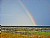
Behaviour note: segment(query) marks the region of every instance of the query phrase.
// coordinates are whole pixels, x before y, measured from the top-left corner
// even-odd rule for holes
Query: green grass
[[[31,32],[34,34],[41,35],[45,35],[50,36],[50,32]]]

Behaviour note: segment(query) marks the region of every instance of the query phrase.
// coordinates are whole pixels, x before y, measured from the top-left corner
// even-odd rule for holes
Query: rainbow
[[[34,18],[33,19],[31,12],[30,14],[30,10],[29,12],[28,10],[24,4],[23,5],[22,1],[18,0],[20,4],[24,9],[26,12],[26,13],[29,17],[32,22],[33,25],[36,26],[36,22]]]

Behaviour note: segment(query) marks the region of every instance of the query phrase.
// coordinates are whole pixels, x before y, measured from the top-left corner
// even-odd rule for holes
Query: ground
[[[0,37],[3,38],[50,38],[50,32],[30,32],[34,34],[31,35],[27,35],[19,34],[13,33],[15,34],[11,33],[7,33],[1,32]]]

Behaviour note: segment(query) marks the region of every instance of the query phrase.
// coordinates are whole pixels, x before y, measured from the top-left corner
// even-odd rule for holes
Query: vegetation
[[[46,30],[50,30],[50,28],[45,29],[41,28],[43,29],[39,28],[2,28],[1,31],[2,31],[0,35],[1,38],[50,38],[50,32]]]
[[[6,33],[2,32],[0,35],[1,38],[50,38],[50,32],[28,32],[29,34],[27,35],[21,34],[15,34],[17,33],[14,34],[10,33]],[[33,33],[31,34],[33,35],[28,35],[30,34]]]

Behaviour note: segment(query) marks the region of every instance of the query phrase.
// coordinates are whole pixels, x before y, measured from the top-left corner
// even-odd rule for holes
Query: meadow
[[[1,32],[0,37],[1,38],[50,38],[50,32],[28,32],[30,33],[26,35],[22,34],[10,33]],[[32,33],[32,34],[31,35],[31,33]],[[30,35],[29,36],[29,34],[30,34]]]

